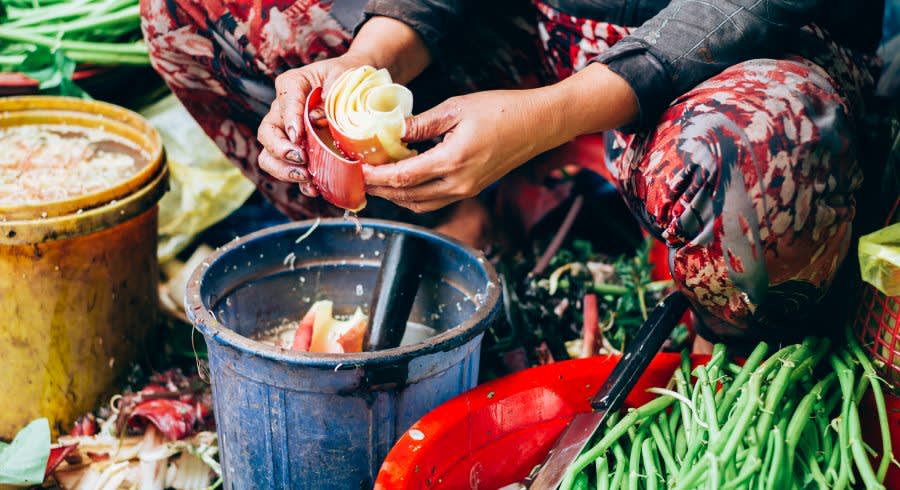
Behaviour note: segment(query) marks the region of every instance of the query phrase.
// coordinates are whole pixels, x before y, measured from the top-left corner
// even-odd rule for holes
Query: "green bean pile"
[[[692,369],[688,355],[683,353],[681,367],[675,371],[668,388],[653,389],[659,396],[645,405],[614,416],[567,471],[561,489],[596,489],[757,489],[854,488],[881,489],[892,455],[884,398],[873,366],[855,338],[848,333],[846,341],[833,348],[828,340],[812,338],[781,349],[769,356],[769,347],[761,342],[741,366],[733,363],[724,346],[717,344],[709,361]],[[877,408],[882,442],[879,452],[870,448],[862,441],[858,404],[871,388]],[[870,463],[869,455],[877,461],[877,468]]]
[[[0,0],[3,6],[0,18],[0,71],[20,71],[29,56],[39,51],[60,52],[73,62],[97,65],[149,65],[148,51],[141,38],[138,0]]]

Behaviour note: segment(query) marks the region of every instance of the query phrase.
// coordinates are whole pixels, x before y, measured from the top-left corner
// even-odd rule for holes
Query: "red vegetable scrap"
[[[542,365],[551,364],[555,362],[552,354],[546,342],[542,342],[535,350],[535,352],[537,359],[538,365]]]
[[[311,345],[315,320],[315,309],[310,309],[304,316],[295,332],[293,341],[291,347],[291,351],[302,352],[308,352]]]
[[[581,355],[582,358],[592,357],[598,353],[600,333],[599,330],[599,315],[598,311],[597,298],[595,294],[590,293],[584,295],[583,302],[582,352]]]
[[[194,432],[197,416],[195,406],[178,400],[164,399],[152,399],[137,405],[131,414],[129,423],[142,420],[149,421],[169,440],[179,440]]]
[[[77,444],[68,444],[66,445],[59,445],[51,448],[45,471],[45,479],[77,448]]]
[[[211,402],[209,394],[197,376],[187,378],[178,370],[172,370],[153,375],[149,384],[137,393],[127,393],[123,395],[118,405],[119,416],[117,422],[119,431],[127,428],[133,433],[142,433],[148,422],[152,424],[169,440],[179,440],[198,431],[206,430],[214,425],[210,410]]]
[[[69,434],[72,436],[91,436],[97,434],[98,426],[96,419],[93,414],[87,414],[78,418]]]

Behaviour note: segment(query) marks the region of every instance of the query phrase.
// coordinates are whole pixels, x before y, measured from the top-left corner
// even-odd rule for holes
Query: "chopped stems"
[[[137,5],[115,12],[94,17],[83,17],[73,21],[59,24],[41,25],[31,29],[32,32],[38,34],[51,34],[64,33],[64,36],[79,32],[97,29],[102,29],[124,23],[134,23],[139,22],[140,18],[139,7]]]
[[[0,25],[0,70],[19,71],[28,59],[28,55],[38,49],[43,48],[52,52],[60,51],[69,59],[79,64],[98,65],[130,65],[147,66],[149,62],[147,46],[141,41],[129,41],[140,38],[140,16],[138,0],[87,0],[24,2],[13,0],[4,0],[10,14]],[[46,61],[42,58],[34,58],[40,63],[46,63],[46,66],[28,67],[33,72],[46,68],[53,68],[56,62]]]
[[[583,196],[578,195],[574,200],[557,232],[552,239],[550,243],[532,270],[530,275],[541,275],[546,269],[553,257],[562,245],[580,211],[583,204]]]
[[[82,51],[93,53],[101,53],[131,55],[147,55],[147,47],[143,43],[121,44],[100,42],[78,41],[58,40],[22,30],[10,29],[0,25],[0,40],[22,43],[26,43],[53,49],[61,49],[67,52]]]

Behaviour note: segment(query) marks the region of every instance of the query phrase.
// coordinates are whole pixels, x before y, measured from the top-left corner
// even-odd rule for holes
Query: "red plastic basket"
[[[862,343],[870,353],[881,373],[896,394],[900,385],[900,297],[894,296],[889,297],[870,285],[865,285],[857,313],[855,329]]]
[[[888,296],[869,284],[864,284],[855,320],[855,331],[864,347],[870,354],[882,376],[887,382],[893,393],[885,393],[891,438],[895,453],[900,449],[900,339],[900,296]],[[880,447],[880,434],[875,417],[866,417],[862,419],[864,440],[870,447]],[[900,468],[891,464],[885,483],[888,489],[900,489]],[[900,217],[897,213],[900,197],[898,197],[891,212],[887,224],[897,221]],[[874,413],[875,407],[871,396],[867,396],[863,403]]]
[[[855,331],[864,347],[870,352],[873,360],[880,371],[880,375],[886,380],[896,395],[900,395],[900,296],[888,296],[869,284],[864,284],[855,320]],[[900,214],[897,213],[900,202],[900,196],[889,214],[887,225],[900,219]]]

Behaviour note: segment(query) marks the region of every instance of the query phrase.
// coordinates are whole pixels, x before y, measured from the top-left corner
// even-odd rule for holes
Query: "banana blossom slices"
[[[376,165],[392,162],[415,155],[401,140],[405,130],[406,120],[412,113],[413,97],[409,89],[393,82],[387,70],[374,68],[370,66],[363,66],[344,73],[334,84],[325,98],[325,110],[331,133],[338,147],[348,158]]]

